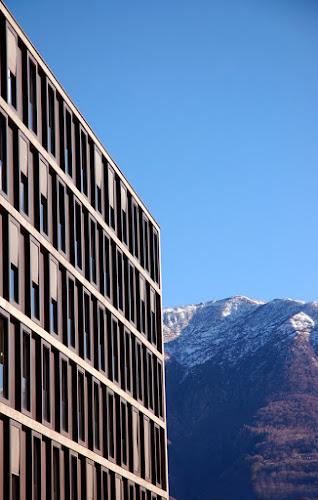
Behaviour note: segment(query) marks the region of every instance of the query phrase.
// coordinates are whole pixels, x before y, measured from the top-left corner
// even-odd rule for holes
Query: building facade
[[[161,306],[159,227],[153,218],[5,6],[1,2],[0,7],[0,499],[67,499],[155,500],[168,499],[166,418]]]

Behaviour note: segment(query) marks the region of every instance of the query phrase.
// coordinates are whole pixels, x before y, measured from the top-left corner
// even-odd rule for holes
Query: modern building
[[[0,499],[72,499],[151,500],[168,499],[164,369],[161,304],[159,228],[156,222],[3,3],[0,7]]]

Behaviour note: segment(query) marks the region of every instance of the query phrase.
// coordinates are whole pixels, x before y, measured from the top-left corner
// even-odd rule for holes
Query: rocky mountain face
[[[286,299],[277,300],[267,303],[238,296],[227,299],[189,306],[164,309],[164,334],[167,356],[166,373],[169,451],[169,470],[170,494],[178,500],[293,500],[318,499],[318,303],[307,303]]]

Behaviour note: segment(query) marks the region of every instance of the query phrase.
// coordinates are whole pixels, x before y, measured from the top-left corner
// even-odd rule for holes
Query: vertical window
[[[81,188],[83,193],[87,196],[88,194],[88,185],[87,164],[87,137],[84,131],[82,129],[80,133],[81,143]]]
[[[48,167],[41,158],[40,161],[40,198],[41,196],[40,203],[41,204],[40,211],[40,229],[44,234],[48,235]]]
[[[142,230],[143,238],[143,266],[149,273],[149,222],[145,215],[143,213],[142,220],[142,226],[143,232]]]
[[[97,282],[96,261],[96,225],[94,221],[90,219],[90,266],[91,280],[95,283]]]
[[[128,465],[128,458],[127,447],[128,443],[127,438],[127,407],[125,402],[121,401],[121,456],[122,464],[126,466]]]
[[[143,397],[142,376],[142,349],[140,341],[136,339],[135,348],[135,353],[136,375],[136,396],[138,400],[142,401]]]
[[[7,126],[6,118],[0,113],[0,188],[3,192],[7,193],[7,140],[6,136]]]
[[[121,252],[118,248],[116,251],[116,271],[117,297],[117,306],[119,310],[123,311],[124,304],[123,299],[123,257]]]
[[[31,381],[30,358],[30,336],[27,332],[23,332],[22,356],[22,408],[27,411],[30,411],[31,407]]]
[[[109,226],[113,228],[115,231],[115,198],[115,175],[113,170],[109,165],[108,167],[108,192],[109,214]]]
[[[115,483],[116,495],[116,500],[123,500],[123,486],[121,477],[120,477],[116,475]]]
[[[20,446],[20,429],[12,424],[11,426],[11,440],[10,444],[11,466],[11,471],[12,477],[11,481],[12,487],[12,499],[20,499],[20,453],[21,455]]]
[[[162,389],[162,377],[163,375],[162,370],[162,366],[159,360],[157,360],[157,383],[158,389],[157,387],[158,395],[158,412],[160,417],[163,417],[163,403],[162,396],[163,398]]]
[[[8,322],[6,318],[0,316],[0,397],[8,399],[8,391],[9,387],[8,380],[9,373],[8,342]]]
[[[135,271],[133,266],[128,260],[128,283],[129,281],[128,297],[129,315],[128,319],[133,323],[135,323]]]
[[[147,375],[146,373],[147,378],[147,382],[148,390],[147,394],[148,402],[148,406],[152,411],[154,407],[153,404],[153,364],[151,352],[147,351]]]
[[[96,383],[94,383],[94,442],[95,448],[100,449],[100,415],[99,410],[100,412],[99,397],[99,385]]]
[[[33,317],[40,320],[40,303],[39,282],[39,247],[31,240],[31,312]]]
[[[122,184],[121,185],[121,216],[122,236],[122,240],[127,246],[128,244],[128,231],[127,227],[128,221],[128,206],[127,191],[126,187]]]
[[[94,498],[94,468],[92,464],[88,463],[87,462],[86,469],[86,494],[87,500],[93,500]]]
[[[61,376],[62,380],[61,381],[61,427],[63,431],[68,432],[68,389],[69,391],[68,384],[68,367],[67,362],[66,360],[62,360],[61,367]]]
[[[33,499],[36,500],[40,500],[41,498],[41,440],[35,437],[33,442],[34,446],[33,455]]]
[[[78,436],[81,441],[85,441],[85,420],[84,407],[85,403],[84,398],[84,374],[80,372],[78,372]]]
[[[60,464],[59,449],[54,446],[53,447],[53,500],[59,500],[60,498]]]
[[[111,268],[110,261],[110,242],[108,236],[104,235],[104,260],[103,273],[103,277],[104,295],[108,297],[109,299],[111,296],[111,279],[110,272]]]
[[[146,480],[150,480],[151,468],[151,439],[150,426],[150,422],[148,418],[144,416],[144,458],[145,476]]]
[[[155,445],[155,460],[156,464],[155,469],[156,481],[157,485],[161,485],[162,479],[162,475],[161,468],[162,464],[161,457],[161,447],[160,430],[159,428],[156,424],[154,427],[154,431],[155,437],[154,435]]]
[[[37,134],[37,102],[36,79],[36,66],[29,58],[29,126],[34,133]]]
[[[61,249],[65,254],[66,252],[66,239],[65,216],[65,190],[64,186],[60,183],[58,183],[58,211],[59,209],[58,216],[58,237],[59,249]]]
[[[13,302],[19,303],[19,229],[14,223],[10,221],[10,261],[11,265],[10,272],[10,285],[11,291],[10,295]]]
[[[29,214],[29,200],[28,177],[28,144],[24,138],[19,134],[19,156],[20,178],[20,207],[23,212],[27,215]]]
[[[48,87],[48,150],[54,157],[55,155],[55,93],[53,89],[49,84]]]
[[[151,330],[151,342],[155,345],[157,345],[157,314],[156,299],[156,295],[155,291],[151,288],[150,289],[150,310]]]
[[[117,321],[113,317],[112,322],[112,344],[111,357],[112,355],[111,362],[112,372],[111,377],[112,375],[112,380],[116,382],[119,382],[119,355],[118,334],[118,325]]]
[[[101,214],[102,212],[102,183],[103,169],[102,156],[99,150],[95,147],[94,153],[95,165],[95,171],[96,193],[96,208]]]
[[[9,28],[7,30],[7,45],[8,67],[8,103],[12,105],[13,107],[17,109],[17,38]]]
[[[139,213],[138,206],[135,200],[132,197],[132,215],[131,213],[132,221],[131,220],[132,228],[132,252],[134,256],[138,259],[139,259]]]
[[[73,174],[72,155],[72,116],[70,112],[66,109],[65,110],[65,120],[64,124],[65,128],[65,169],[67,174],[68,174],[71,178]]]
[[[152,270],[153,278],[156,283],[159,283],[159,240],[158,233],[153,227],[152,234]]]
[[[138,411],[134,408],[132,410],[132,430],[133,452],[133,472],[137,474],[139,474],[140,470],[140,430],[139,415]]]
[[[78,500],[78,489],[77,470],[77,457],[72,455],[71,456],[71,461],[70,466],[71,472],[70,470],[71,479],[70,477],[71,495],[71,500]]]
[[[130,334],[131,333],[126,330],[124,331],[125,339],[125,343],[124,341],[125,349],[124,364],[125,368],[124,373],[125,371],[125,385],[126,385],[125,389],[130,392],[131,392],[131,338]]]
[[[139,328],[141,333],[146,334],[146,302],[145,304],[146,298],[146,285],[145,280],[140,274],[139,276],[139,295],[140,303],[139,307],[140,321]]]
[[[50,422],[50,353],[49,349],[43,346],[43,360],[42,387],[43,409],[43,419],[48,422]]]
[[[90,360],[91,358],[91,342],[90,321],[90,296],[86,293],[84,291],[84,346],[84,357]]]
[[[99,318],[98,316],[99,324],[99,335],[98,356],[98,362],[99,360],[98,367],[99,369],[105,372],[106,371],[105,354],[105,326],[104,313],[103,309],[99,308],[98,309]]]
[[[115,433],[114,424],[115,426],[114,417],[114,408],[115,410],[114,401],[114,397],[112,393],[108,392],[108,453],[109,457],[114,458],[115,458]]]
[[[82,269],[82,214],[81,207],[75,200],[75,262],[77,267],[81,269]]]
[[[72,279],[68,278],[68,342],[69,346],[76,348],[75,347],[75,287],[74,282]]]
[[[102,482],[103,494],[102,499],[105,500],[109,500],[108,489],[108,473],[106,470],[102,470]]]
[[[50,260],[50,282],[51,302],[50,306],[51,320],[51,332],[58,334],[58,265],[52,260]]]

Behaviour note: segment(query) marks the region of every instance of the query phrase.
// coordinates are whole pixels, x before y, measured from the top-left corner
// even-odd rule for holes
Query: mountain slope
[[[316,354],[318,346],[318,304],[282,299],[266,303],[239,296],[198,305],[164,309],[164,331],[169,359],[166,368],[168,423],[170,474],[171,494],[179,500],[245,499],[293,499],[318,498],[318,452],[318,366]]]

